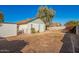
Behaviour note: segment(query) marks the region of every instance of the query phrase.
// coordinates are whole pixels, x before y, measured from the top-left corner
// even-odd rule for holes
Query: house
[[[61,25],[60,23],[53,23],[55,22],[51,23],[49,27],[48,26],[48,30],[63,30],[67,27]]]
[[[0,23],[0,37],[5,37],[12,36],[16,36],[17,34],[17,24],[13,23]]]
[[[17,23],[18,27],[18,32],[23,33],[30,34],[33,32],[31,31],[35,32],[33,31],[38,32],[44,32],[45,31],[45,27],[46,27],[44,22],[39,18],[35,18],[33,19],[24,20],[22,21]],[[23,32],[21,32],[21,31],[22,31]]]
[[[56,22],[54,22],[50,24],[50,27],[57,27],[61,26],[61,24]]]

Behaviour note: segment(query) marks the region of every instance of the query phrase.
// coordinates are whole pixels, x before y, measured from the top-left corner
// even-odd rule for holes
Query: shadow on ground
[[[5,39],[0,39],[0,53],[22,53],[21,50],[22,49],[27,45],[28,45],[28,42],[26,42],[23,40],[17,40],[9,41]]]
[[[60,52],[61,53],[79,53],[79,35],[74,34],[70,33],[66,33],[64,36],[64,38],[62,40],[63,44],[61,49]]]

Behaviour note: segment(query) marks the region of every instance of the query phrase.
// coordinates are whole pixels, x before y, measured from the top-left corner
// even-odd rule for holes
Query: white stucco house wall
[[[24,23],[19,24],[18,27],[18,31],[22,31],[27,34],[31,34],[31,28],[34,28],[36,32],[40,31],[38,32],[44,32],[45,31],[45,27],[46,27],[44,22],[39,18],[35,18],[35,19],[30,20]]]
[[[63,26],[59,26],[55,27],[49,27],[48,30],[63,30],[67,27]]]
[[[5,37],[12,36],[16,36],[17,34],[17,24],[11,23],[0,23],[0,37]]]
[[[53,30],[62,30],[66,28],[65,26],[60,26],[56,27],[49,27]]]

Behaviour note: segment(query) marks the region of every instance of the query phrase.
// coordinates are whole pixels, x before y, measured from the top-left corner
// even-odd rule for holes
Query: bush
[[[31,33],[36,33],[35,28],[31,28]]]
[[[72,21],[74,20],[68,22],[64,25],[67,26],[74,26],[72,27],[77,26],[79,25],[79,21]]]

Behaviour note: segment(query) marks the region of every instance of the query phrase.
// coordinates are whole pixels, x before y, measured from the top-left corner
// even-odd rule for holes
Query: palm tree
[[[47,28],[51,23],[52,21],[53,16],[54,18],[55,12],[53,9],[50,9],[46,6],[41,6],[38,11],[37,17],[41,18],[44,22],[46,25],[46,30]]]
[[[4,22],[3,18],[4,18],[3,14],[4,13],[0,12],[0,22]]]

